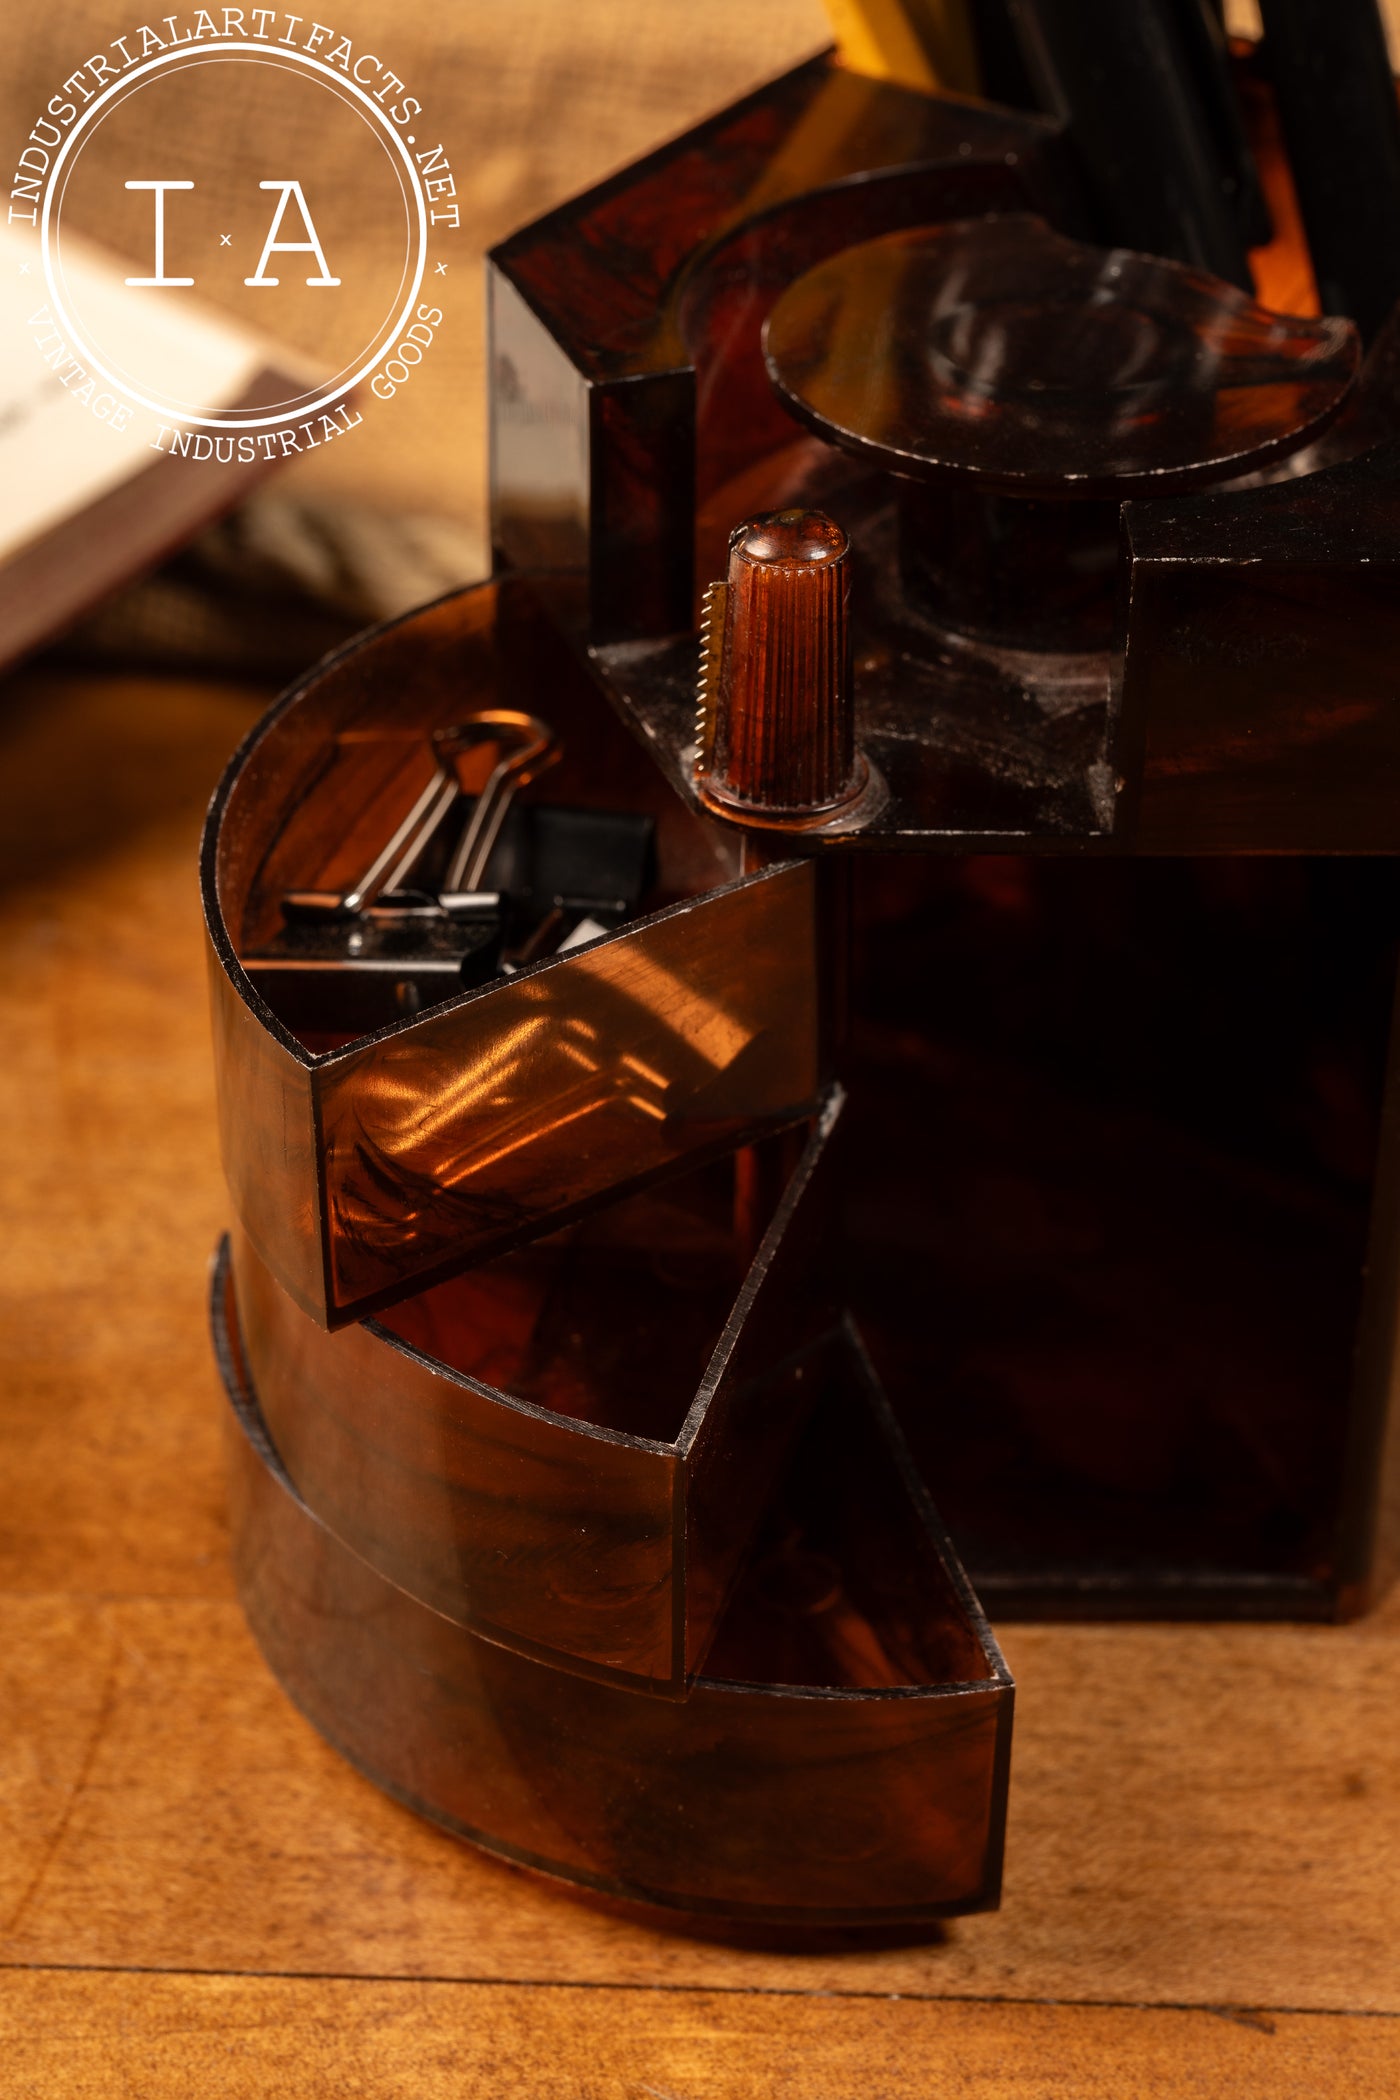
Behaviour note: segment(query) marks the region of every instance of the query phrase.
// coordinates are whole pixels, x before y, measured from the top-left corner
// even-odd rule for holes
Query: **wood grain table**
[[[266,696],[184,681],[31,673],[0,686],[0,988],[5,1056],[0,1569],[0,2094],[168,2099],[607,2095],[632,2100],[958,2095],[1166,2100],[1213,2094],[1328,2100],[1400,2093],[1400,1600],[1348,1628],[1012,1627],[1001,1629],[1020,1687],[1005,1906],[916,1947],[793,1955],[736,1951],[620,1921],[441,1835],[380,1795],[326,1747],[278,1691],[242,1623],[227,1567],[217,1387],[205,1335],[206,1263],[226,1213],[215,1150],[194,853],[202,806],[224,757]]]

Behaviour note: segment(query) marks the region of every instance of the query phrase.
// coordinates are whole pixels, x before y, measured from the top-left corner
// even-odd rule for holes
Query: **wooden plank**
[[[0,738],[0,1039],[6,1044],[7,1084],[0,1102],[0,1198],[8,1228],[0,1304],[7,1372],[0,1455],[7,1491],[0,1506],[0,1586],[226,1595],[218,1428],[207,1402],[207,1348],[202,1329],[203,1267],[226,1214],[217,1156],[194,854],[203,808],[225,758],[264,704],[261,696],[217,686],[129,679],[63,680],[36,674],[7,686]]]
[[[17,1961],[564,1981],[586,1980],[1400,2010],[1400,1756],[1392,1724],[1400,1680],[1396,1626],[1340,1630],[1023,1629],[1012,1644],[1024,1688],[1006,1898],[1000,1914],[959,1921],[932,1944],[793,1956],[727,1949],[612,1918],[444,1836],[382,1797],[327,1748],[273,1685],[232,1603],[0,1598],[9,1751],[0,1783],[0,1958]],[[1115,1695],[1086,1709],[1083,1685],[1108,1680]]]
[[[895,2100],[924,2100],[932,2092],[978,2100],[1041,2100],[1052,2092],[1089,2100],[1178,2100],[1232,2089],[1277,2100],[1380,2100],[1394,2092],[1400,2036],[1389,2020],[1298,2015],[1242,2020],[1189,2011],[969,2004],[870,1999],[842,2004],[809,1996],[567,1989],[36,1973],[0,1984],[0,2083],[13,2100],[97,2100],[109,2094],[139,2094],[142,2100],[259,2100],[271,2093],[338,2100],[350,2092],[417,2100],[548,2100],[845,2100],[857,2093]]]

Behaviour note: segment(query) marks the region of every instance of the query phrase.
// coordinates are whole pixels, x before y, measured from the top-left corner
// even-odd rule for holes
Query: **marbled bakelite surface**
[[[227,768],[206,829],[203,869],[224,1157],[235,1212],[282,1287],[318,1320],[335,1327],[490,1252],[525,1242],[640,1180],[791,1122],[818,1096],[811,869],[798,863],[737,881],[737,852],[670,794],[659,771],[610,713],[525,579],[507,578],[463,592],[359,639],[270,712]],[[338,864],[358,866],[403,813],[432,730],[527,692],[536,694],[565,750],[549,778],[552,801],[655,817],[658,867],[642,913],[608,938],[530,966],[360,1038],[288,1030],[249,981],[239,958],[264,946],[286,890],[335,879]]]
[[[510,1859],[594,1891],[716,1923],[881,1926],[994,1905],[1000,1881],[1012,1696],[1010,1677],[926,1499],[913,1481],[902,1442],[857,1344],[836,1346],[820,1401],[778,1484],[716,1636],[707,1672],[679,1702],[558,1671],[453,1624],[372,1570],[313,1515],[292,1486],[246,1379],[222,1262],[213,1295],[215,1338],[234,1419],[229,1423],[236,1569],[245,1610],[266,1657],[300,1707],[349,1758],[409,1805]]]
[[[839,1114],[839,1098],[810,1134],[799,1128],[614,1204],[598,1215],[399,1302],[381,1318],[328,1334],[282,1291],[241,1230],[232,1235],[230,1266],[246,1368],[287,1474],[310,1511],[368,1566],[449,1621],[553,1666],[679,1698],[704,1655],[759,1512],[813,1398],[816,1359],[840,1320],[821,1246],[831,1233],[824,1155]]]
[[[846,250],[805,273],[779,299],[766,325],[769,376],[791,412],[832,442],[900,475],[967,482],[989,492],[1034,497],[1122,497],[1190,488],[1245,471],[1296,448],[1340,411],[1354,382],[1359,355],[1356,331],[1346,319],[1269,315],[1235,287],[1185,266],[1122,250],[1101,250],[1067,239],[1033,215],[1015,213],[887,234]]]

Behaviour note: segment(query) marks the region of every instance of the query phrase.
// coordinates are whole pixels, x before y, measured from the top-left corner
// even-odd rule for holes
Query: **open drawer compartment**
[[[466,590],[352,643],[269,712],[231,762],[210,808],[202,859],[222,1149],[232,1203],[245,1233],[283,1289],[322,1326],[339,1327],[473,1263],[552,1232],[593,1207],[813,1113],[820,1097],[815,869],[792,861],[742,876],[738,844],[677,801],[642,744],[617,719],[522,577]],[[355,894],[356,874],[432,788],[437,738],[496,713],[522,723],[520,704],[546,709],[557,762],[510,803],[522,836],[503,826],[482,880],[505,885],[526,830],[538,844],[548,830],[554,873],[536,863],[530,880],[552,890],[568,840],[607,825],[647,829],[630,912],[566,950],[426,995],[404,963],[404,1014],[358,1034],[372,989],[357,962],[327,973],[327,985],[360,988],[349,1002],[330,996],[319,1026],[305,982],[288,999],[266,960],[288,936],[288,910]]]
[[[819,1398],[774,1490],[700,1676],[678,1701],[565,1672],[480,1637],[408,1596],[316,1520],[291,1483],[251,1391],[219,1275],[213,1321],[229,1397],[236,1567],[246,1613],[272,1667],[300,1708],[346,1757],[410,1807],[510,1860],[612,1898],[704,1922],[783,1927],[883,1927],[993,1906],[999,1897],[1013,1694],[1010,1676],[924,1493],[853,1331],[842,1328],[822,1350]]]
[[[830,1151],[842,1104],[835,1094],[818,1118],[618,1202],[574,1225],[405,1300],[379,1318],[330,1334],[305,1315],[277,1283],[241,1230],[232,1235],[230,1296],[253,1384],[285,1468],[304,1502],[344,1544],[424,1605],[492,1640],[565,1668],[678,1694],[702,1660],[741,1555],[814,1391],[813,1352],[840,1317],[824,1269],[830,1234]]]

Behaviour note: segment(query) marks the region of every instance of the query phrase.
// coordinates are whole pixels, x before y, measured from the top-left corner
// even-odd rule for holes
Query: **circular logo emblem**
[[[65,122],[60,110],[39,220],[42,266],[55,322],[75,357],[120,393],[167,423],[245,432],[296,423],[327,409],[376,372],[412,326],[427,263],[430,219],[450,216],[428,202],[454,190],[441,148],[420,140],[413,126],[422,106],[375,55],[343,45],[324,54],[252,40],[178,44],[89,85]],[[199,395],[201,360],[194,354],[202,300],[269,344],[265,370],[245,399],[213,407]],[[83,235],[137,261],[119,283],[82,267]],[[161,319],[188,323],[173,335]]]

